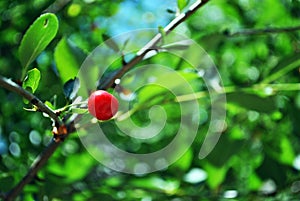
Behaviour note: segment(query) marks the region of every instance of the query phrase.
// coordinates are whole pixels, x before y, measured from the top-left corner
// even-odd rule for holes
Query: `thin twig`
[[[22,190],[24,186],[33,180],[39,170],[47,161],[58,147],[61,141],[52,141],[47,147],[44,152],[40,154],[32,165],[30,169],[23,179],[18,183],[16,187],[11,190],[6,196],[5,200],[7,201],[14,200],[19,194]],[[47,113],[50,117],[59,122],[61,122],[54,112],[45,105],[38,99],[34,96],[20,87],[20,86],[8,79],[0,77],[0,86],[1,86],[9,90],[14,91],[22,96],[27,99],[35,105],[43,112]],[[119,78],[131,68],[135,65],[142,60],[146,53],[150,51],[161,39],[161,35],[159,33],[137,53],[136,57],[132,59],[129,63],[125,64],[118,72],[110,77],[105,84],[103,88],[107,89],[114,84],[115,79]],[[164,29],[166,34],[171,31],[184,21],[198,9],[210,0],[199,0],[191,6],[187,12],[182,14],[177,17],[167,25]],[[76,129],[72,125],[73,122],[70,122],[69,125],[65,125],[68,127],[68,134]]]
[[[44,13],[48,13],[48,12],[52,13],[56,13],[62,9],[69,3],[72,1],[70,0],[56,0],[56,1],[49,6],[49,7],[44,10]]]
[[[231,33],[227,31],[226,30],[225,35],[230,36],[228,37],[233,37],[251,35],[260,35],[274,33],[278,33],[291,32],[298,31],[300,30],[300,26],[296,26],[294,27],[290,27],[274,28],[256,29],[247,29],[239,31],[238,31]]]
[[[51,118],[57,123],[60,125],[63,125],[63,123],[61,120],[53,110],[51,109],[35,96],[31,93],[24,89],[16,83],[9,79],[2,76],[0,76],[0,86],[10,91],[12,91],[18,94],[26,99],[31,103],[37,107],[41,112],[48,114],[50,118]]]
[[[107,89],[113,86],[116,79],[121,78],[127,71],[133,67],[142,60],[147,53],[155,48],[162,38],[161,34],[159,32],[158,34],[154,36],[154,38],[145,45],[130,62],[122,66],[122,68],[114,74],[113,73],[112,77],[103,83],[102,82],[102,87],[103,89]],[[194,3],[194,4],[190,6],[187,12],[183,13],[178,16],[173,20],[164,28],[164,32],[167,34],[177,27],[177,26],[183,22],[201,7],[206,4],[210,0],[199,0]]]

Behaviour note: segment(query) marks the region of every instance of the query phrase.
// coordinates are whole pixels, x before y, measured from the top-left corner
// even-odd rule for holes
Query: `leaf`
[[[44,104],[53,110],[55,110],[56,109],[54,105],[50,102],[49,101],[45,101],[45,103]]]
[[[21,44],[19,48],[19,58],[22,65],[25,69],[29,66],[31,62],[35,60],[38,55],[44,50],[53,39],[55,37],[58,30],[58,20],[56,16],[51,13],[47,13],[42,15],[38,18],[35,21],[29,28],[26,32],[21,42]]]
[[[172,166],[177,168],[182,171],[186,171],[190,168],[192,161],[193,157],[193,153],[191,149],[189,149],[184,153],[185,154],[181,156]]]
[[[77,108],[72,108],[72,112],[78,114],[85,114],[89,111],[87,109]]]
[[[55,50],[54,55],[55,60],[57,68],[61,78],[62,82],[66,82],[71,79],[72,79],[77,76],[78,71],[83,60],[83,53],[77,53],[80,52],[79,48],[72,44],[72,43],[68,42],[66,38],[62,38],[60,42],[58,44]]]
[[[236,104],[247,109],[254,110],[260,112],[268,113],[272,112],[277,109],[276,107],[276,103],[274,97],[269,96],[269,97],[264,98],[254,94],[249,94],[242,92],[233,92],[235,93],[231,93],[226,96],[228,102],[231,102]]]
[[[65,173],[65,178],[66,182],[71,183],[75,181],[79,181],[85,177],[90,171],[95,164],[95,161],[93,157],[92,157],[88,154],[84,152],[83,153],[77,154],[72,155],[68,156],[68,158],[65,163],[63,170]],[[75,172],[74,173],[74,168],[78,163],[79,161],[80,163],[80,168],[77,168]]]
[[[66,98],[70,100],[74,99],[79,89],[80,85],[79,79],[77,78],[73,78],[75,79],[71,79],[66,82],[63,87],[64,94]]]
[[[112,38],[105,34],[103,34],[103,39],[105,44],[109,47],[116,52],[119,52],[120,50],[119,46],[118,45]]]
[[[188,5],[189,1],[190,0],[177,0],[177,5],[180,11],[181,11]]]
[[[119,72],[119,70],[118,69],[114,70],[110,70],[110,69],[106,71],[105,71],[104,75],[100,78],[99,85],[98,84],[97,89],[105,89],[105,88],[112,77],[115,77]]]
[[[161,47],[162,49],[171,50],[186,50],[192,43],[192,41],[190,40],[181,40],[183,41],[179,41],[177,42],[164,45]]]
[[[33,69],[29,71],[28,70],[27,76],[26,76],[24,81],[23,82],[22,86],[24,89],[28,89],[28,88],[30,89],[32,93],[34,93],[38,87],[41,75],[40,76],[40,71],[37,69],[35,68]]]
[[[294,151],[292,143],[288,137],[284,136],[282,136],[278,145],[279,150],[274,150],[274,147],[272,150],[272,148],[268,151],[275,161],[279,162],[279,163],[287,165],[292,166],[296,155]]]
[[[176,11],[173,10],[168,8],[166,11],[171,14],[176,14]]]
[[[212,189],[216,189],[224,180],[227,172],[228,170],[228,166],[216,167],[208,163],[206,163],[202,166],[204,166],[204,170],[206,171],[208,175],[207,182],[208,186]]]
[[[278,159],[279,160],[284,164],[291,165],[292,167],[295,157],[296,157],[293,148],[291,141],[287,137],[283,137],[281,140],[280,145],[281,151],[280,155]]]

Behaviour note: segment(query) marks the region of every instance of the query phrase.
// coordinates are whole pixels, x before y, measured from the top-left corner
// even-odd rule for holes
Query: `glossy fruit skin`
[[[118,109],[118,100],[111,94],[103,90],[97,90],[91,94],[88,100],[88,110],[90,113],[91,114],[99,120],[108,120],[110,119],[117,113]]]

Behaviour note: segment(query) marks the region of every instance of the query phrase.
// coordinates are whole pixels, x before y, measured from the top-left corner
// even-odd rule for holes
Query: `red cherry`
[[[90,113],[91,114],[99,120],[108,120],[110,119],[117,113],[118,109],[118,100],[111,94],[105,91],[101,90],[97,90],[91,94],[88,100],[88,109]]]

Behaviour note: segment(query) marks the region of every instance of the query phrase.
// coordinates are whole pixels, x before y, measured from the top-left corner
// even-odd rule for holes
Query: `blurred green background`
[[[279,33],[266,32],[259,34],[250,34],[242,30],[251,29],[253,33],[260,29],[295,27],[300,25],[300,1],[294,0],[212,0],[176,29],[201,45],[212,58],[218,69],[227,93],[227,106],[226,127],[216,147],[207,158],[199,160],[198,153],[209,124],[210,110],[209,97],[199,99],[201,121],[197,136],[192,145],[180,159],[165,170],[141,176],[115,172],[105,167],[91,157],[81,143],[77,135],[73,134],[63,143],[38,174],[37,178],[25,187],[18,200],[137,200],[145,201],[164,200],[180,201],[199,200],[297,200],[300,196],[300,92],[299,66],[300,36],[299,30],[283,30]],[[195,1],[157,0],[148,1],[132,0],[116,0],[112,1],[96,0],[59,0],[55,1],[39,0],[8,0],[0,2],[0,74],[17,81],[21,79],[22,69],[18,56],[18,48],[23,35],[36,18],[45,12],[54,12],[59,19],[59,30],[57,36],[29,67],[41,70],[41,81],[35,95],[44,101],[48,101],[57,109],[69,104],[63,93],[63,86],[67,78],[61,75],[62,68],[72,78],[85,56],[104,41],[106,37],[141,28],[156,28],[167,25],[175,16],[179,10],[186,11],[187,6]],[[0,190],[3,194],[13,188],[23,177],[38,154],[42,152],[52,137],[51,121],[40,113],[27,111],[22,108],[29,108],[18,95],[0,88]],[[149,121],[145,117],[151,105],[162,104],[170,118],[166,127],[161,133],[160,138],[146,142],[126,138],[120,134],[113,121],[104,122],[103,126],[112,142],[125,150],[139,153],[158,150],[171,141],[180,121],[180,114],[177,114],[178,104],[174,102],[163,103],[162,99],[153,99],[138,110],[132,117],[137,124],[142,125]],[[181,73],[187,72],[187,65],[165,53],[150,57],[149,61],[172,67]],[[188,80],[197,91],[206,90],[205,83],[190,75]],[[159,94],[159,89],[154,87],[149,89],[150,93]]]

